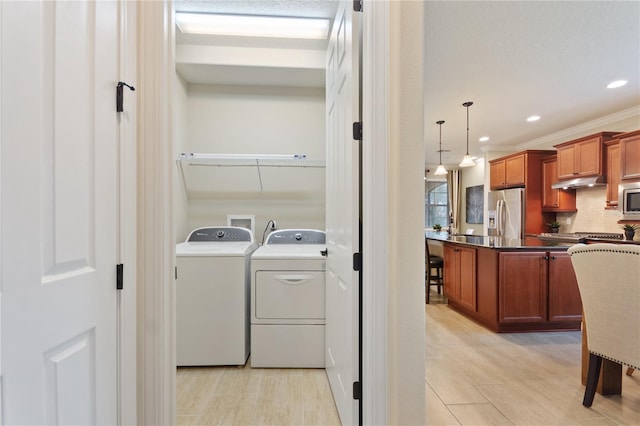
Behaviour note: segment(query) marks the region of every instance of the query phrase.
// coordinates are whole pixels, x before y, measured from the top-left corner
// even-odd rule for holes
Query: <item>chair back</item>
[[[640,246],[619,244],[577,244],[568,249],[575,272],[582,301],[588,339],[589,352],[640,369]]]

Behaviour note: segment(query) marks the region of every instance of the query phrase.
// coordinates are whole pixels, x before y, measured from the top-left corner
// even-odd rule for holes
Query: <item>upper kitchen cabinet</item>
[[[542,190],[542,212],[573,212],[577,211],[576,206],[576,193],[575,189],[553,189],[552,184],[558,181],[557,172],[557,156],[554,155],[543,158],[542,162],[542,179],[543,183]]]
[[[621,179],[626,180],[640,180],[640,130],[634,131],[620,135],[620,153],[621,161],[620,165],[621,169]]]
[[[542,156],[543,157],[554,153],[554,151],[544,151],[530,150],[513,154],[490,161],[490,186],[491,190],[519,187],[526,187],[538,180]],[[535,187],[539,187],[539,183],[536,183]]]
[[[621,178],[621,166],[620,143],[620,139],[615,139],[605,143],[605,147],[607,166],[607,183],[606,204],[605,208],[610,209],[615,209],[618,205],[618,188]]]
[[[603,174],[603,143],[609,140],[618,133],[614,132],[603,132],[560,144],[555,146],[557,149],[557,164],[558,180],[572,179],[581,177],[598,176]]]

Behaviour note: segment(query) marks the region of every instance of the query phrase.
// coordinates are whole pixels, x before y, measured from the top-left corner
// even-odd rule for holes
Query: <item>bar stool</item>
[[[443,271],[444,261],[442,257],[433,255],[430,255],[428,240],[425,238],[425,263],[426,273],[425,279],[426,301],[427,305],[429,302],[430,285],[436,285],[438,294],[441,294],[441,289],[443,285]],[[435,274],[433,274],[433,270],[435,270]]]

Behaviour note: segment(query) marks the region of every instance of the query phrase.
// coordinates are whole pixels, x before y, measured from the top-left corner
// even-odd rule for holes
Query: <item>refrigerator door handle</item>
[[[498,236],[503,236],[504,234],[504,200],[498,200],[497,205],[497,232]]]

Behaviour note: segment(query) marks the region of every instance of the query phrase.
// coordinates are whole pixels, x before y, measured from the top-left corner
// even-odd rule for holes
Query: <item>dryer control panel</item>
[[[250,230],[238,227],[211,227],[207,228],[200,228],[192,231],[186,241],[189,242],[196,242],[200,241],[209,242],[213,241],[220,242],[253,242],[253,236]]]
[[[326,235],[324,231],[308,229],[285,229],[272,232],[268,237],[265,244],[325,244],[326,240]]]

